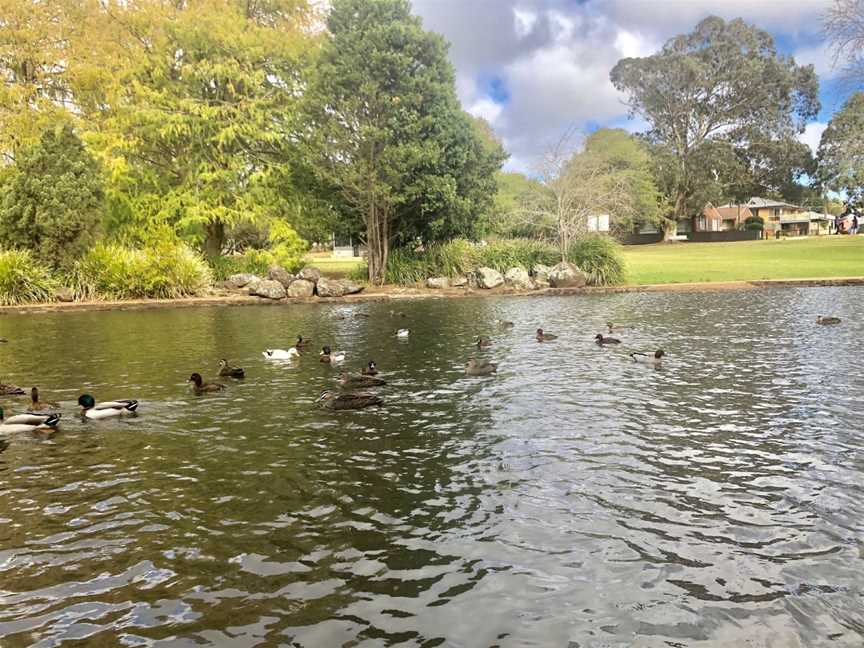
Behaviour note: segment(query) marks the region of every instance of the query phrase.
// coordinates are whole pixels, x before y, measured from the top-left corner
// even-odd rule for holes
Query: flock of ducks
[[[383,404],[383,398],[366,390],[386,385],[387,381],[379,377],[376,362],[371,359],[356,375],[342,370],[336,379],[341,390],[324,390],[314,403],[328,410],[356,410]],[[0,435],[7,432],[27,432],[56,429],[62,416],[58,404],[42,401],[37,387],[30,390],[30,403],[26,412],[6,418],[4,410],[0,406]],[[77,400],[82,418],[96,420],[136,413],[138,407],[138,400],[123,399],[97,403],[91,394],[82,394]],[[311,341],[298,335],[296,343],[288,349],[267,349],[262,353],[269,360],[299,360],[302,353],[309,350]],[[465,376],[488,376],[497,372],[498,365],[483,357],[471,357],[465,366]],[[194,372],[189,379],[194,394],[201,395],[227,389],[225,383],[205,381],[201,374]],[[633,352],[628,355],[634,362],[660,368],[666,355],[663,349],[658,349],[653,353]],[[601,347],[621,344],[621,340],[610,336],[626,327],[607,321],[608,335],[595,334],[595,343]],[[340,365],[346,358],[345,352],[332,350],[330,346],[324,344],[318,356],[319,362],[334,365]],[[245,370],[222,359],[219,363],[218,378],[241,379],[245,378]],[[15,385],[0,383],[0,396],[26,396],[25,390]],[[534,336],[538,343],[554,342],[558,336],[537,328]],[[841,318],[819,315],[816,320],[817,325],[836,325],[841,323]],[[477,337],[476,348],[481,351],[494,345],[489,336]],[[395,337],[405,339],[410,335],[410,329],[402,328],[395,331]],[[497,325],[503,329],[511,329],[515,325],[512,321],[498,320]]]

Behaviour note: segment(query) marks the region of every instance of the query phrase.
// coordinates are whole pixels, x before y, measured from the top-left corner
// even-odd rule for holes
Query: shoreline
[[[274,300],[235,293],[228,293],[173,299],[148,299],[113,301],[56,302],[0,306],[0,315],[63,312],[79,312],[121,310],[135,310],[205,306],[245,306],[262,305],[278,307],[299,304],[346,304],[402,301],[406,300],[506,296],[562,296],[652,292],[715,292],[782,288],[864,286],[864,277],[850,277],[750,280],[720,282],[673,283],[573,288],[549,288],[537,290],[521,290],[498,288],[489,290],[456,288],[436,289],[388,285],[363,289],[361,293],[335,298],[311,298]]]

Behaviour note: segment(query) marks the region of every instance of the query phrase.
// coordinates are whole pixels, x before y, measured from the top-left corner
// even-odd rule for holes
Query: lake
[[[718,292],[431,300],[396,303],[229,307],[0,316],[2,381],[40,387],[45,399],[60,401],[65,418],[54,436],[10,435],[0,458],[0,646],[68,646],[570,646],[861,646],[864,641],[864,424],[864,288],[821,288]],[[383,407],[354,412],[320,411],[313,402],[339,371],[317,361],[317,349],[324,343],[349,354],[345,366],[355,371],[374,358],[386,381]],[[142,401],[136,417],[83,423],[74,402],[85,391],[102,400],[129,397]],[[213,379],[222,356],[245,368],[248,376],[217,395],[193,396],[186,381],[193,370]],[[497,376],[467,379],[462,372],[477,334],[491,335],[494,345],[480,354],[500,364]],[[313,339],[316,348],[295,364],[267,362],[261,351],[292,345],[297,333]],[[591,341],[609,319],[626,325],[619,348],[600,348]],[[627,353],[663,347],[669,356],[660,370],[631,363]],[[4,397],[6,415],[24,410],[27,400]],[[842,316],[838,327],[816,326],[817,314]],[[538,326],[561,337],[539,345],[533,333]],[[497,318],[515,322],[510,330],[496,329]],[[407,340],[393,337],[401,326],[412,329]]]

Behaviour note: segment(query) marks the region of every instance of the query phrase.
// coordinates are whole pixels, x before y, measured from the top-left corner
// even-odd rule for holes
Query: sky
[[[621,96],[609,82],[609,72],[620,58],[651,55],[670,37],[690,31],[702,18],[713,14],[728,19],[740,17],[772,34],[779,52],[794,56],[797,63],[813,63],[820,80],[821,112],[800,137],[815,150],[831,114],[842,107],[845,97],[830,53],[820,32],[820,17],[833,0],[411,0],[416,13],[422,17],[425,28],[443,34],[450,43],[450,57],[456,71],[458,94],[466,110],[489,121],[511,155],[504,169],[530,173],[539,153],[572,127],[586,133],[601,127],[622,127],[635,133],[645,129],[644,121],[629,118]]]

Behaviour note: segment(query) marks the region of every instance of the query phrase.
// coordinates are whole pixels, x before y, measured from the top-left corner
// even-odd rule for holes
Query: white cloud
[[[423,18],[425,27],[442,33],[451,43],[450,56],[457,71],[457,90],[465,109],[490,121],[512,155],[507,168],[527,170],[545,144],[556,139],[569,126],[584,128],[588,125],[620,125],[630,130],[639,130],[646,125],[637,121],[626,122],[626,107],[609,80],[609,71],[621,57],[644,57],[658,50],[668,37],[688,31],[703,17],[713,14],[729,19],[740,16],[776,35],[782,33],[792,42],[803,44],[795,54],[798,63],[813,63],[823,80],[830,74],[829,57],[813,40],[812,33],[818,29],[820,16],[833,0],[606,0],[602,2],[574,2],[570,0],[412,0],[416,12]],[[501,80],[509,98],[491,97],[487,89],[488,79]],[[812,123],[802,138],[810,135],[818,143],[818,133]]]
[[[827,80],[835,78],[839,75],[840,69],[834,65],[834,58],[830,50],[825,43],[808,47],[803,47],[795,51],[793,55],[796,63],[800,65],[813,64],[815,71],[821,80]]]
[[[814,122],[807,124],[805,131],[798,136],[799,141],[807,144],[815,155],[817,153],[823,132],[827,127],[827,123]]]
[[[517,38],[521,39],[526,37],[532,32],[537,20],[537,14],[529,10],[514,8],[513,10],[515,31],[516,31]]]

